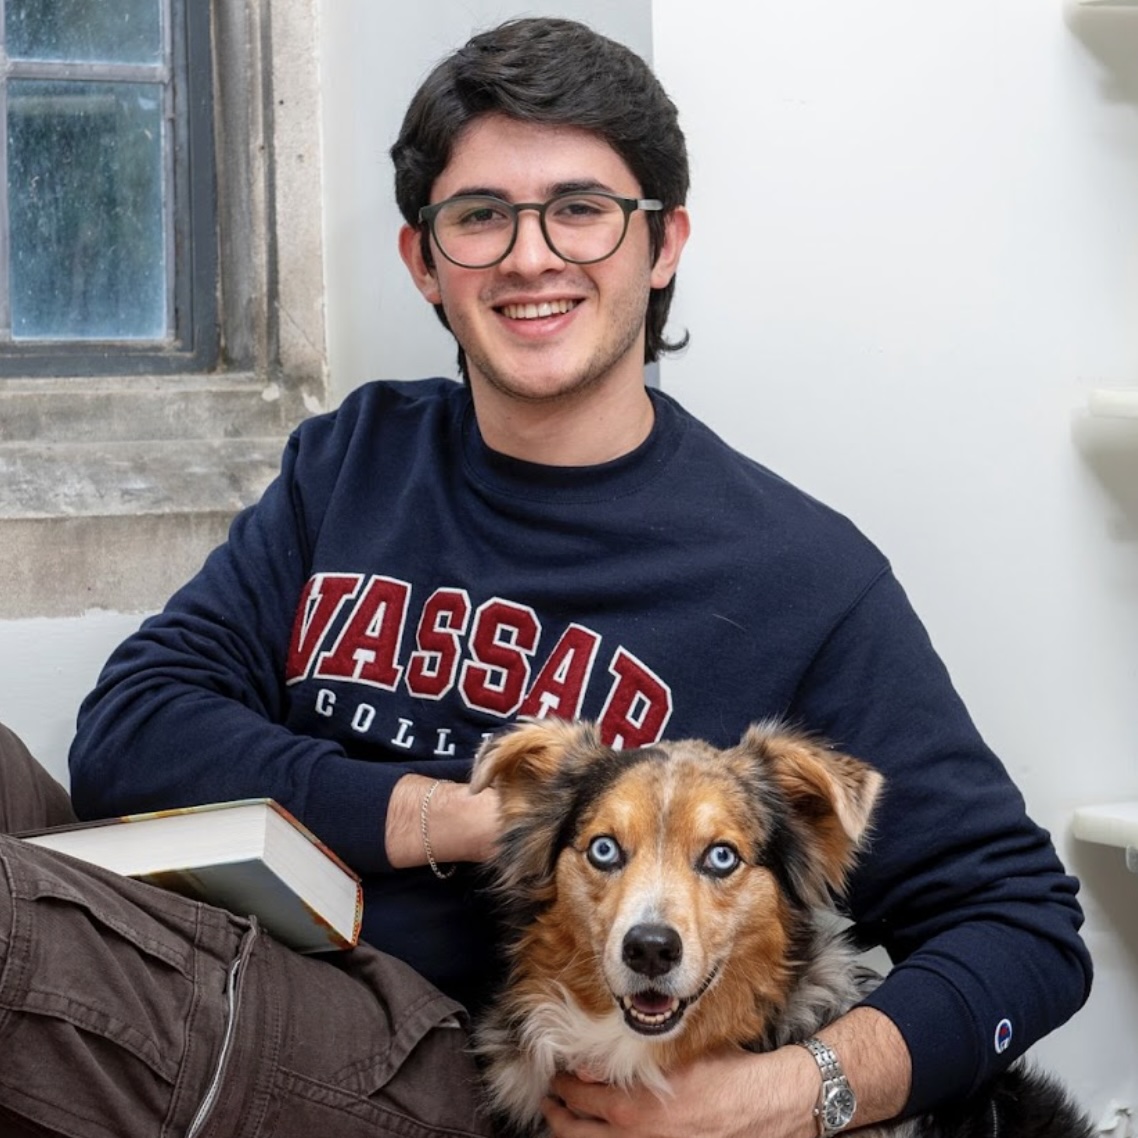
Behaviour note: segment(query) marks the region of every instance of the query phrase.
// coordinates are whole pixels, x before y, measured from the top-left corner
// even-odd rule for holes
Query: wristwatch
[[[822,1081],[819,1097],[814,1110],[814,1116],[817,1122],[819,1138],[828,1138],[842,1130],[852,1121],[856,1108],[856,1097],[847,1079],[836,1054],[830,1046],[813,1037],[799,1043],[813,1056],[819,1069]]]

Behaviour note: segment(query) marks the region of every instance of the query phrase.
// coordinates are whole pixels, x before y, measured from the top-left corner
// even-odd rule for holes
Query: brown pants
[[[300,956],[279,945],[248,920],[0,835],[0,1134],[8,1138],[55,1135],[77,1138],[269,1138],[367,1138],[490,1134],[476,1107],[476,1077],[469,1054],[464,1011],[402,963],[368,947],[319,957]],[[61,823],[73,817],[68,797],[9,731],[0,725],[0,834]]]

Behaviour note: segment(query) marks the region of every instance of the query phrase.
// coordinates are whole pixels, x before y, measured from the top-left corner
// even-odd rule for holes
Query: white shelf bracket
[[[1078,839],[1120,848],[1124,851],[1126,869],[1138,875],[1138,800],[1105,805],[1088,806],[1076,809],[1072,821],[1072,833]]]

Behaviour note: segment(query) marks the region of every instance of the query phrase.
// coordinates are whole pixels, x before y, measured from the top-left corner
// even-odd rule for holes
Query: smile
[[[620,997],[618,1001],[623,1011],[626,1024],[637,1033],[645,1035],[661,1035],[669,1032],[678,1025],[689,1008],[696,1003],[710,987],[718,975],[719,966],[716,966],[697,991],[692,996],[681,998],[652,989]]]
[[[500,308],[501,313],[511,319],[528,320],[564,314],[572,310],[579,302],[574,300],[566,299],[558,299],[539,303],[515,304],[507,304]]]

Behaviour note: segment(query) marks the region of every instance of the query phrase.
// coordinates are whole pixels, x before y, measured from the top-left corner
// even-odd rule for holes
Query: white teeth
[[[631,1017],[646,1025],[653,1026],[664,1023],[673,1016],[679,1007],[680,1003],[679,999],[673,998],[668,1008],[662,1012],[650,1014],[642,1012],[634,1006],[631,997],[626,996],[621,999],[622,1006]]]
[[[502,311],[504,315],[511,319],[534,319],[568,312],[575,306],[576,302],[568,299],[559,299],[538,304],[533,303],[523,304],[510,304],[503,306]]]

